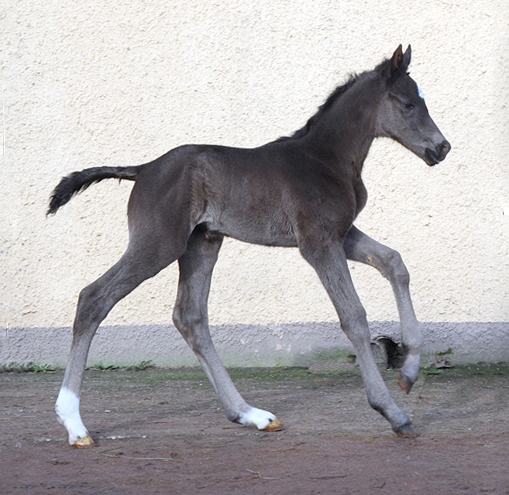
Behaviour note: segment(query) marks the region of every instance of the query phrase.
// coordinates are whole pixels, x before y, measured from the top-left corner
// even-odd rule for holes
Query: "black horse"
[[[78,447],[94,445],[79,414],[79,399],[89,347],[97,328],[117,302],[143,282],[178,259],[180,271],[178,294],[173,316],[174,324],[197,356],[213,386],[229,420],[269,431],[284,428],[273,414],[248,405],[237,391],[215,350],[209,333],[207,304],[212,273],[224,236],[262,245],[296,247],[316,271],[336,309],[343,329],[354,346],[370,405],[388,419],[397,435],[414,436],[409,418],[391,398],[371,353],[369,329],[365,311],[352,284],[347,258],[374,266],[391,282],[400,315],[403,345],[406,355],[399,382],[405,392],[409,392],[418,375],[422,336],[409,295],[409,274],[397,252],[376,242],[352,225],[366,203],[367,193],[361,177],[363,165],[373,140],[381,136],[396,140],[432,166],[443,160],[451,147],[432,120],[417,85],[406,72],[411,58],[410,45],[404,54],[400,45],[391,57],[372,70],[350,78],[346,84],[337,88],[304,127],[292,135],[253,149],[244,149],[207,145],[190,145],[176,148],[152,162],[135,167],[99,167],[73,173],[63,179],[53,192],[48,213],[54,213],[76,193],[105,178],[117,178],[135,181],[128,208],[130,238],[128,248],[120,260],[101,277],[81,291],[74,324],[72,348],[56,407],[57,415],[69,433],[69,442]]]

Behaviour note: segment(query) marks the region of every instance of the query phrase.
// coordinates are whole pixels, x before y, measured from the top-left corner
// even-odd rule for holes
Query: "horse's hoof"
[[[398,383],[402,390],[407,394],[409,394],[413,385],[413,383],[405,374],[401,373],[400,372],[400,376],[398,380]]]
[[[404,425],[396,430],[395,429],[395,433],[399,436],[397,437],[406,438],[415,438],[418,436],[414,431],[410,423],[406,425]]]
[[[95,447],[95,443],[93,439],[89,435],[87,436],[77,440],[73,445],[74,448],[81,449]]]
[[[272,432],[281,431],[285,429],[285,428],[282,422],[281,422],[276,418],[273,419],[263,430],[263,431]]]

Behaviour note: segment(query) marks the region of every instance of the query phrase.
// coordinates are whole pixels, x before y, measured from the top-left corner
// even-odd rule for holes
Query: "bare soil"
[[[415,439],[400,439],[391,432],[389,424],[368,406],[360,376],[357,370],[310,373],[305,368],[232,370],[232,375],[243,395],[251,404],[273,411],[287,428],[282,432],[266,433],[232,424],[224,418],[212,389],[201,372],[195,370],[87,371],[82,398],[82,416],[98,446],[84,451],[73,449],[67,443],[65,430],[56,421],[54,405],[63,373],[0,373],[0,494],[9,494],[293,494],[509,494],[509,365],[480,365],[445,370],[439,374],[422,374],[410,396],[405,396],[396,385],[397,371],[385,371],[385,378],[397,402],[409,413],[420,436]]]

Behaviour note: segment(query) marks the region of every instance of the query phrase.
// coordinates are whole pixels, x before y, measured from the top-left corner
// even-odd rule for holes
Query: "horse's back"
[[[136,227],[145,230],[149,224],[168,224],[171,230],[193,229],[196,224],[205,223],[210,230],[247,242],[266,245],[297,246],[296,230],[311,228],[313,224],[334,223],[336,216],[342,225],[338,227],[346,233],[350,226],[344,223],[345,218],[351,219],[345,223],[351,223],[356,214],[355,190],[349,180],[335,175],[305,154],[293,142],[274,142],[258,148],[238,148],[210,145],[187,145],[174,149],[147,165],[139,176],[132,193],[129,205],[130,228]]]

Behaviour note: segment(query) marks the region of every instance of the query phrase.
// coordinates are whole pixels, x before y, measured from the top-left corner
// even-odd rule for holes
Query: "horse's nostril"
[[[445,141],[442,143],[437,147],[438,153],[445,157],[445,155],[449,152],[451,148],[450,144],[446,141]]]

